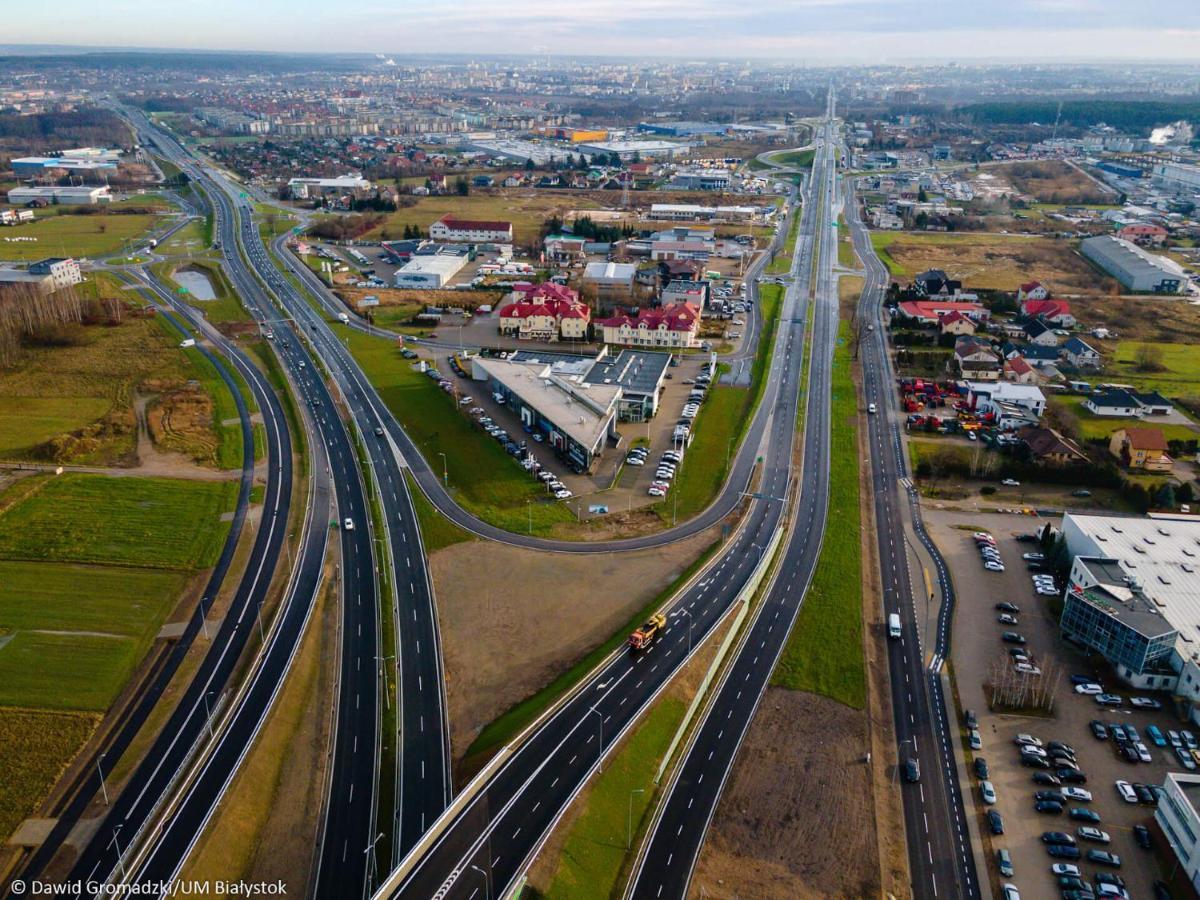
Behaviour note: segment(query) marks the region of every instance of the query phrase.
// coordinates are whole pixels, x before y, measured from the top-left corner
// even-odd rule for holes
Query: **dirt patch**
[[[1061,160],[1018,161],[1002,167],[1004,174],[1016,189],[1039,202],[1058,204],[1083,204],[1098,205],[1112,203],[1117,199],[1115,193],[1105,190],[1075,166]]]
[[[497,544],[462,543],[437,551],[429,557],[435,587],[445,660],[447,694],[453,756],[458,760],[483,727],[518,702],[542,688],[573,663],[608,638],[638,610],[675,579],[718,535],[713,529],[662,548],[617,554],[581,555],[546,553]]]
[[[1122,339],[1172,343],[1200,343],[1200,307],[1182,299],[1117,296],[1078,298],[1072,301],[1076,317],[1089,327],[1104,326],[1118,333]],[[1102,342],[1096,345],[1098,350],[1105,351]]]
[[[149,403],[139,399],[137,409],[139,420],[144,415],[149,436],[156,447],[186,455],[198,462],[214,462],[219,441],[212,428],[213,404],[211,397],[196,383],[187,383],[176,385],[146,384],[147,390],[158,391],[157,397]]]
[[[688,897],[732,898],[877,897],[880,890],[870,766],[863,761],[868,744],[865,714],[820,696],[773,687],[768,690],[749,731],[719,805],[693,879]]]

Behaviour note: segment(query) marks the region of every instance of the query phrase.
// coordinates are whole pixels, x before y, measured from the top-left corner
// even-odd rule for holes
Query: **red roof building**
[[[669,348],[684,348],[696,346],[701,316],[700,310],[688,303],[675,303],[656,308],[639,309],[636,316],[621,314],[599,321],[595,324],[602,329],[604,343],[635,346]]]
[[[1070,304],[1067,300],[1048,299],[1029,299],[1022,301],[1021,310],[1024,315],[1031,317],[1038,317],[1047,323],[1064,327],[1069,327],[1075,325],[1076,321],[1072,314]]]
[[[451,214],[447,214],[429,226],[430,239],[454,242],[495,243],[511,244],[513,240],[513,227],[512,222],[458,219]]]
[[[523,340],[538,340],[552,342],[561,340],[587,341],[591,312],[588,306],[579,300],[577,292],[566,286],[550,282],[535,285],[528,283],[518,284],[513,292],[514,301],[499,310],[499,329],[501,334],[514,335]]]
[[[939,300],[902,301],[898,306],[899,316],[926,325],[937,325],[941,317],[953,312],[957,312],[971,319],[977,323],[987,321],[990,316],[989,310],[981,304],[969,301]]]

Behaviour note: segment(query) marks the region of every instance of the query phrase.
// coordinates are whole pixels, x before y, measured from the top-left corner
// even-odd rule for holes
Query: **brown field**
[[[1090,327],[1101,325],[1117,331],[1123,340],[1200,344],[1200,307],[1181,299],[1153,297],[1101,296],[1073,300],[1073,312],[1080,321]]]
[[[872,237],[892,275],[903,283],[926,268],[944,269],[951,277],[961,279],[967,288],[1015,291],[1021,283],[1035,277],[1057,294],[1106,294],[1118,288],[1114,280],[1100,273],[1079,255],[1073,242],[1045,238],[977,233],[944,233],[876,232]]]
[[[1105,204],[1115,202],[1115,194],[1105,190],[1074,166],[1066,162],[1058,160],[1017,161],[1000,167],[1003,174],[1017,190],[1034,198],[1039,202],[1062,204]]]

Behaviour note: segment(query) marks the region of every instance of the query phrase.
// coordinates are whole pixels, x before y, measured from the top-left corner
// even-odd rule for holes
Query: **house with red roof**
[[[1169,234],[1166,229],[1158,225],[1147,223],[1131,223],[1121,228],[1117,233],[1118,238],[1143,246],[1163,246]]]
[[[1045,300],[1050,297],[1050,293],[1048,289],[1038,281],[1034,280],[1020,285],[1018,292],[1018,302],[1023,302],[1027,300]]]
[[[490,243],[511,244],[513,240],[513,227],[511,222],[501,221],[473,220],[460,219],[451,214],[447,214],[429,226],[430,239],[453,242]]]
[[[1017,355],[1005,360],[1003,370],[1004,379],[1018,384],[1035,384],[1039,381],[1037,371],[1021,356]]]
[[[588,341],[588,329],[591,319],[591,309],[580,300],[577,292],[565,286],[550,282],[540,284],[522,283],[516,285],[512,295],[514,301],[499,309],[499,332],[504,335],[515,336],[520,340],[560,341]]]
[[[941,334],[951,334],[959,336],[966,335],[974,335],[977,327],[973,321],[957,310],[952,311],[939,317],[939,330]]]
[[[597,321],[596,325],[602,329],[602,340],[607,344],[668,348],[687,348],[696,346],[701,318],[700,310],[688,303],[672,303],[660,307],[638,309],[636,316],[619,314],[610,318]]]
[[[1030,317],[1036,317],[1049,324],[1065,328],[1073,327],[1076,323],[1076,318],[1072,315],[1069,301],[1050,298],[1034,299],[1030,298],[1021,301],[1021,311],[1023,315]]]
[[[917,300],[901,302],[898,306],[898,312],[900,316],[921,325],[937,325],[942,317],[952,312],[958,312],[977,323],[986,322],[990,316],[989,310],[984,306],[976,302],[948,300]]]

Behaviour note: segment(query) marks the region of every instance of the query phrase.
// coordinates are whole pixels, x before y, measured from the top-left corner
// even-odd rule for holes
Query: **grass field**
[[[528,503],[532,502],[532,529],[534,533],[549,534],[556,524],[573,521],[574,517],[566,505],[548,500],[544,489],[511,459],[505,451],[456,409],[453,398],[428,377],[415,371],[400,355],[397,343],[363,334],[335,323],[334,327],[379,392],[384,401],[435,470],[441,470],[444,455],[450,490],[461,505],[486,521],[515,532],[529,532],[530,514]]]
[[[720,546],[720,541],[714,541],[669,585],[661,591],[608,639],[570,667],[542,690],[518,703],[484,728],[467,750],[465,758],[493,752],[513,738],[562,696],[573,688],[610,653],[626,641],[631,631],[646,620],[651,613],[657,610],[706,564]]]
[[[1097,440],[1108,440],[1114,431],[1127,427],[1154,427],[1160,429],[1167,440],[1191,440],[1200,437],[1200,432],[1188,426],[1180,424],[1162,423],[1135,418],[1120,418],[1095,415],[1082,407],[1084,398],[1079,396],[1062,396],[1053,398],[1051,402],[1063,406],[1074,417],[1079,438],[1084,441]]]
[[[420,490],[410,473],[406,470],[405,475],[413,505],[416,512],[426,553],[429,554],[459,542],[475,540],[475,536],[454,523],[438,512]]]
[[[1145,342],[1128,340],[1122,340],[1106,362],[1104,380],[1133,384],[1144,390],[1156,390],[1167,396],[1178,397],[1200,397],[1200,355],[1196,351],[1196,345],[1184,343]],[[1143,355],[1147,346],[1163,368],[1160,372],[1140,372],[1138,360]]]
[[[777,165],[799,168],[810,168],[816,153],[814,149],[797,150],[785,151],[773,154],[768,157],[771,162]]]
[[[872,242],[892,276],[904,283],[920,272],[931,267],[943,269],[953,278],[961,279],[968,288],[1014,291],[1035,271],[1040,281],[1056,293],[1105,293],[1116,283],[1096,270],[1076,252],[1076,243],[1049,238],[1014,236],[983,233],[924,233],[875,231],[871,233]]]
[[[233,508],[237,490],[237,482],[208,482],[150,478],[117,478],[79,473],[44,477],[36,489],[0,514],[0,558],[15,560],[88,562],[168,569],[190,569],[211,566],[217,558],[228,524],[218,521],[221,514]]]
[[[218,263],[192,259],[187,263],[186,268],[200,271],[208,280],[215,296],[215,300],[200,300],[193,297],[188,298],[188,302],[203,313],[208,320],[214,323],[243,322],[250,321],[251,317],[240,301]],[[173,276],[178,269],[173,266],[167,266],[164,277],[178,289],[178,283]]]
[[[544,895],[548,900],[607,900],[618,890],[617,882],[627,855],[628,834],[631,830],[636,837],[655,793],[654,774],[686,712],[682,700],[666,697],[657,703],[631,732],[622,749],[607,761],[590,788],[582,813],[570,826],[551,885]]]
[[[204,240],[204,225],[202,220],[193,220],[157,247],[158,253],[166,256],[179,255],[190,256],[204,251],[206,247]]]
[[[838,264],[847,268],[856,268],[860,265],[848,228],[845,224],[843,217],[839,216],[838,225]]]
[[[120,251],[125,243],[136,239],[160,221],[159,217],[152,215],[59,215],[39,218],[35,222],[5,231],[13,231],[13,236],[32,237],[37,241],[8,241],[0,236],[0,259],[18,261],[31,261],[53,256],[94,257],[107,255]]]
[[[0,708],[0,742],[4,747],[4,775],[0,782],[0,840],[6,839],[23,819],[29,815],[45,798],[66,767],[90,736],[96,724],[96,716]]]
[[[801,218],[801,214],[798,208],[793,216],[783,245],[775,257],[764,270],[769,274],[780,275],[787,274],[791,269]]]
[[[779,687],[822,694],[859,710],[865,705],[865,674],[862,646],[862,570],[859,495],[859,464],[857,440],[857,398],[852,380],[848,323],[842,322],[834,358],[832,389],[830,493],[828,519],[821,554],[807,595],[771,681]]]

